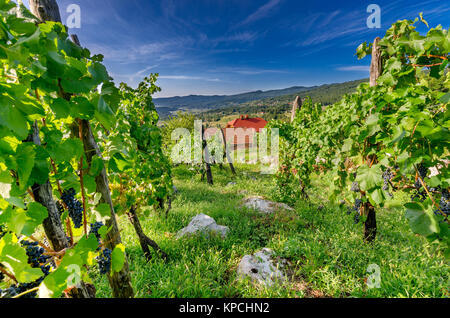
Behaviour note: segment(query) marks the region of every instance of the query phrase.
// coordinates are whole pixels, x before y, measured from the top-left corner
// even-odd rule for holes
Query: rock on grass
[[[242,279],[248,277],[253,281],[262,284],[270,286],[277,282],[280,283],[286,281],[286,277],[280,269],[283,268],[283,264],[275,265],[272,257],[273,251],[267,248],[263,248],[262,250],[252,255],[245,255],[242,259],[239,265],[237,270],[238,276]]]
[[[182,237],[196,235],[204,235],[208,237],[212,234],[219,235],[223,238],[225,238],[229,230],[228,226],[217,225],[216,221],[208,215],[203,214],[199,214],[193,217],[188,226],[182,229],[177,233],[176,238],[180,238]]]
[[[293,209],[287,205],[283,203],[279,203],[270,201],[258,196],[251,196],[253,197],[248,197],[244,199],[242,205],[250,209],[253,209],[258,211],[263,214],[271,214],[278,210],[282,210],[282,209],[286,210],[293,211]]]

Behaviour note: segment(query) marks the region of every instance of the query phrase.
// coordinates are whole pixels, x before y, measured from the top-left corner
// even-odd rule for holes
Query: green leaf
[[[0,108],[0,126],[6,127],[16,134],[18,138],[22,140],[26,138],[28,134],[28,127],[26,119],[21,112],[11,105],[3,105]]]
[[[113,111],[111,109],[102,96],[100,96],[98,100],[97,109],[96,113],[95,111],[95,116],[100,123],[107,129],[111,129],[115,119]]]
[[[367,164],[360,166],[357,171],[357,174],[356,181],[358,181],[361,190],[366,191],[372,190],[381,184],[382,184],[382,172],[379,166],[377,165],[373,165],[370,169]]]
[[[47,159],[50,157],[43,147],[39,147],[34,150],[36,151],[35,162],[33,169],[31,173],[30,179],[32,183],[43,184],[48,180],[48,177],[50,172],[48,163]]]
[[[441,102],[446,103],[450,103],[450,93],[446,93],[448,94],[443,95],[440,99]]]
[[[73,118],[90,119],[94,116],[95,112],[95,108],[89,100],[84,97],[78,96],[73,96],[71,102],[72,100],[73,105],[71,109],[72,113],[71,114]]]
[[[17,147],[16,154],[16,161],[19,163],[18,168],[19,183],[21,188],[22,189],[26,188],[28,184],[28,180],[31,174],[32,170],[34,166],[35,152],[32,144],[28,143],[22,143]]]
[[[120,244],[116,245],[112,253],[111,258],[111,265],[113,272],[117,272],[121,271],[124,265],[125,261],[125,247],[123,244]]]
[[[70,138],[65,140],[61,143],[49,145],[48,151],[52,159],[57,163],[68,162],[75,157],[79,161],[84,151],[82,142],[77,138]]]
[[[102,63],[95,62],[92,66],[89,66],[89,71],[93,77],[95,81],[96,85],[109,80],[109,76],[107,71],[104,65],[100,64]]]
[[[71,113],[71,107],[69,102],[64,99],[60,98],[54,99],[50,106],[52,110],[55,114],[56,119],[64,118],[68,117]]]
[[[417,202],[407,203],[404,205],[406,209],[406,213],[405,215],[409,222],[411,228],[414,233],[421,235],[426,237],[439,232],[439,226],[432,212],[425,210],[422,204]]]
[[[376,189],[373,191],[369,191],[368,194],[369,199],[372,204],[372,205],[376,206],[377,205],[381,205],[385,200],[385,196],[382,190],[380,189]]]
[[[123,155],[120,153],[115,153],[113,157],[110,162],[110,168],[111,166],[111,161],[113,161],[115,166],[118,170],[119,171],[123,171],[127,168],[131,166],[130,165],[129,161],[125,159]]]
[[[42,224],[43,220],[48,217],[48,212],[46,208],[39,203],[35,202],[28,203],[26,215],[28,216],[27,221],[22,230],[22,234],[29,236],[33,234],[36,230],[37,227]]]
[[[87,193],[91,193],[96,192],[96,184],[95,177],[93,177],[89,175],[84,175],[83,181],[84,186],[87,190]]]
[[[381,130],[381,128],[378,124],[379,118],[379,114],[371,114],[366,120],[366,124],[368,128],[368,135],[369,137],[373,135],[377,132]]]
[[[84,77],[80,79],[62,78],[61,81],[61,86],[63,87],[64,91],[68,93],[79,94],[87,94],[95,87],[91,78]]]
[[[344,143],[341,150],[343,152],[347,152],[351,150],[354,142],[353,139],[349,138],[345,140],[344,139]]]
[[[99,156],[95,155],[94,155],[92,159],[91,166],[89,172],[89,174],[93,177],[95,177],[99,175],[100,174],[104,167],[104,165],[103,161]]]
[[[100,203],[99,205],[95,207],[95,211],[97,211],[100,215],[102,217],[107,217],[111,216],[111,212],[110,207],[108,204],[104,203]]]

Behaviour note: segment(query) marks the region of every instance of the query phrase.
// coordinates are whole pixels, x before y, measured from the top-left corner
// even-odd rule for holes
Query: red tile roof
[[[229,122],[228,123],[226,127],[229,128],[253,128],[258,132],[267,125],[268,122],[263,119],[258,117],[254,118],[250,118],[246,115]]]

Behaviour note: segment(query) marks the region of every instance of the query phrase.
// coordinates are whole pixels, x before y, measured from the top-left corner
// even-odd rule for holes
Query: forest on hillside
[[[229,116],[233,116],[237,117],[242,114],[248,115],[252,117],[262,117],[266,120],[281,119],[286,119],[289,117],[293,102],[298,95],[302,98],[311,97],[312,101],[316,103],[320,103],[325,106],[335,103],[346,94],[354,92],[359,84],[369,81],[365,79],[336,84],[330,84],[324,85],[282,96],[266,98],[249,102],[219,108],[198,113],[198,117],[210,123],[220,122],[222,118]]]
[[[94,53],[63,24],[56,0],[30,0],[28,9],[22,1],[0,0],[0,312],[6,316],[5,304],[11,304],[16,315],[28,307],[35,314],[67,315],[69,307],[56,308],[61,299],[136,298],[163,298],[167,301],[143,302],[149,314],[160,305],[166,314],[192,313],[209,316],[222,311],[205,300],[214,297],[217,305],[242,303],[246,309],[233,312],[263,313],[262,304],[267,304],[276,315],[290,303],[294,309],[303,308],[299,299],[328,299],[328,304],[350,298],[437,298],[445,300],[450,296],[450,70],[450,31],[441,25],[431,26],[421,12],[417,18],[397,20],[381,36],[358,45],[355,58],[370,60],[370,79],[330,85],[198,114],[182,112],[161,120],[153,99],[161,90],[158,73],[149,73],[133,87],[124,82],[115,83],[106,56]],[[241,150],[228,147],[222,129],[212,129],[214,124],[241,113],[261,115],[270,122],[256,134],[256,141]],[[13,299],[32,299],[24,307]],[[77,303],[77,313],[92,313]],[[280,298],[278,307],[270,307],[273,298]],[[44,305],[34,298],[52,298]],[[291,103],[300,95],[302,103]],[[208,120],[199,124],[198,115]]]

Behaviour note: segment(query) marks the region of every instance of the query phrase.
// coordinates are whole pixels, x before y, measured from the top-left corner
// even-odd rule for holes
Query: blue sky
[[[118,84],[122,81],[134,86],[148,73],[160,73],[158,84],[163,89],[156,97],[197,94],[231,94],[261,89],[265,90],[301,85],[308,86],[339,82],[368,77],[369,58],[358,61],[354,55],[356,47],[363,41],[371,41],[377,36],[382,36],[392,23],[399,19],[412,18],[423,12],[431,27],[441,24],[447,30],[450,20],[450,2],[439,0],[420,1],[410,0],[378,0],[364,1],[308,0],[95,0],[58,0],[64,22],[67,18],[66,8],[71,4],[78,4],[81,8],[81,28],[69,30],[78,35],[82,44],[96,54],[103,54],[110,74]],[[369,29],[365,23],[369,14],[366,9],[371,2],[381,6],[381,29]],[[424,26],[419,30],[427,31]]]

